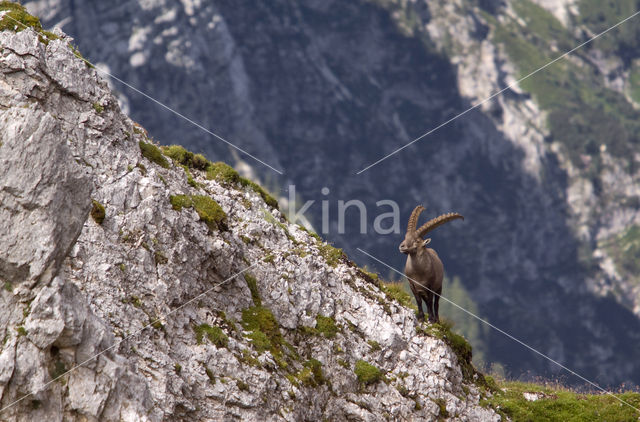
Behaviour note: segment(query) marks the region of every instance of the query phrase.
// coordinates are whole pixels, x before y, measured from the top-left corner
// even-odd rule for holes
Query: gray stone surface
[[[151,142],[119,109],[105,82],[71,53],[64,38],[42,45],[30,31],[0,33],[0,113],[1,223],[0,278],[6,283],[0,294],[0,408],[28,396],[0,413],[1,420],[21,421],[300,420],[433,420],[441,413],[435,400],[443,400],[451,420],[478,421],[500,420],[495,413],[478,405],[482,391],[472,382],[463,378],[457,355],[442,341],[417,332],[414,313],[392,301],[345,260],[332,267],[324,258],[320,242],[267,206],[253,190],[207,180],[201,172],[192,170],[197,186],[190,185],[182,167],[163,168],[141,156],[138,141]],[[233,275],[250,267],[263,305],[272,312],[289,347],[283,347],[284,364],[270,351],[259,352],[240,322],[243,310],[255,305],[244,277]],[[217,201],[228,216],[229,231],[211,231],[193,209],[173,210],[169,197],[176,194],[206,195]],[[361,358],[386,371],[387,381],[361,386],[352,368]],[[195,325],[219,326],[229,338],[226,346],[196,340]],[[334,339],[309,333],[319,315],[331,317],[339,329]],[[303,383],[304,361],[319,360],[325,381]],[[101,225],[87,216],[92,198],[104,205],[107,215]],[[148,324],[165,314],[160,324]]]
[[[360,263],[388,272],[356,250],[362,248],[401,270],[405,258],[396,251],[403,234],[380,235],[371,228],[379,199],[396,200],[405,219],[417,204],[424,204],[430,217],[453,210],[465,215],[465,222],[434,231],[432,245],[442,257],[448,277],[458,277],[480,315],[587,377],[614,386],[624,383],[640,384],[640,364],[635,361],[640,342],[640,283],[635,275],[624,274],[604,245],[640,222],[639,196],[640,172],[603,151],[599,173],[572,165],[561,145],[562,134],[549,134],[546,113],[526,90],[516,85],[363,174],[354,173],[515,82],[521,74],[494,36],[484,12],[501,22],[527,22],[517,14],[511,0],[400,0],[380,1],[358,0],[255,1],[127,0],[78,4],[69,0],[33,0],[25,3],[49,27],[59,26],[74,36],[83,54],[127,82],[285,172],[284,178],[242,154],[232,155],[227,145],[112,79],[124,106],[163,144],[176,143],[247,169],[249,163],[269,187],[286,198],[288,183],[294,183],[302,201],[315,200],[307,215],[318,230],[322,221],[321,200],[330,201],[330,239]],[[497,332],[489,331],[473,343],[487,360],[500,363],[510,373],[557,377],[563,371]],[[630,70],[621,59],[598,51],[596,42],[567,58],[586,71],[597,68],[607,85],[628,95]],[[565,23],[577,46],[588,32],[569,17],[580,13],[574,0],[535,0]],[[368,231],[360,235],[357,212],[347,212],[346,234],[337,234],[337,203],[359,198],[368,206]],[[471,321],[468,332],[481,332],[480,323]],[[548,52],[552,57],[562,52],[552,43]],[[443,293],[446,298],[453,290],[446,281]],[[330,188],[330,196],[321,195],[322,187]],[[569,375],[567,382],[582,383]]]

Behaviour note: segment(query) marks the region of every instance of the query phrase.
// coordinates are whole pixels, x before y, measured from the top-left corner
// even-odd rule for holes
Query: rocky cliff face
[[[282,188],[293,182],[302,198],[317,201],[308,214],[318,228],[323,218],[319,200],[330,201],[330,238],[363,263],[368,263],[354,248],[361,247],[401,269],[403,262],[396,250],[402,235],[360,234],[356,214],[348,215],[347,234],[336,234],[336,200],[361,199],[368,205],[370,228],[378,199],[396,199],[406,217],[417,203],[425,204],[431,216],[452,210],[465,214],[465,225],[434,232],[433,244],[443,258],[449,276],[458,276],[482,316],[557,360],[601,384],[640,383],[640,367],[635,358],[639,344],[637,255],[640,250],[636,126],[639,117],[632,105],[640,76],[633,31],[612,31],[610,42],[599,42],[490,101],[361,175],[354,173],[494,93],[614,23],[628,8],[591,1],[356,1],[256,2],[124,1],[80,5],[68,0],[39,0],[26,4],[50,26],[60,25],[75,38],[85,54],[120,77],[284,171],[284,179],[257,163],[255,170],[272,185]],[[179,142],[207,155],[233,161],[237,157],[224,145],[114,82],[131,114],[164,144]],[[489,361],[502,363],[514,377],[526,373],[559,376],[559,369],[500,335],[490,332],[480,339]],[[324,186],[330,189],[329,195],[319,194]]]
[[[61,31],[38,36],[33,30],[0,31],[0,279],[4,286],[0,295],[0,403],[2,420],[301,420],[386,420],[451,418],[455,420],[499,420],[499,416],[477,404],[487,391],[482,376],[469,367],[470,354],[463,340],[441,327],[417,327],[413,313],[386,295],[377,282],[328,245],[283,217],[267,194],[221,163],[213,164],[176,147],[160,152],[141,127],[124,115],[106,83],[73,52]]]

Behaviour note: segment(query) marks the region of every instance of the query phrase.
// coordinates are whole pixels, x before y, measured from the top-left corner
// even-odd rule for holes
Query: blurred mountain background
[[[401,208],[403,230],[414,205],[425,204],[428,218],[453,210],[466,218],[433,231],[431,244],[441,255],[448,276],[443,295],[602,386],[640,385],[640,165],[640,16],[632,19],[366,171],[357,172],[638,11],[640,1],[552,0],[413,0],[212,1],[187,0],[84,2],[69,0],[37,0],[22,3],[48,27],[58,26],[75,38],[80,52],[92,62],[285,173],[280,175],[114,80],[109,81],[119,93],[122,108],[162,144],[178,143],[213,160],[224,160],[268,185],[285,200],[293,183],[299,204],[315,200],[306,215],[318,232],[322,225],[322,200],[329,204],[329,232],[323,235],[352,258],[390,278],[399,278],[355,249],[361,248],[402,271],[405,257],[397,249],[404,233],[383,235],[373,232],[374,217],[390,209],[375,204],[382,199],[396,200]],[[582,381],[476,320],[444,304],[440,312],[471,340],[477,362],[514,378],[549,377],[580,386]],[[367,205],[368,232],[361,235],[357,210],[349,208],[346,234],[338,234],[337,200],[359,199]]]

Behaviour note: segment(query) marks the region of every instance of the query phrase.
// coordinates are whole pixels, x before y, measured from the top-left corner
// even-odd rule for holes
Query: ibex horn
[[[422,205],[418,205],[420,206],[416,206],[414,210],[413,210],[409,219],[407,228],[407,232],[414,232],[416,229],[417,223],[419,216],[425,209]]]
[[[424,236],[426,233],[448,222],[458,218],[464,220],[463,216],[457,213],[447,213],[449,214],[444,214],[440,216],[430,220],[419,228],[417,231],[417,235],[420,237]],[[413,219],[413,213],[412,216]]]

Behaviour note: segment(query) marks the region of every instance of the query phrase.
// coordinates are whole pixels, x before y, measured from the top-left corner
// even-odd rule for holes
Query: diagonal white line
[[[243,149],[235,145],[219,135],[206,128],[200,124],[182,114],[149,95],[110,73],[96,66],[84,57],[76,56],[77,57],[93,67],[99,72],[110,77],[155,103],[207,133],[211,135],[235,149],[239,151],[281,175],[283,174],[283,172],[275,168]],[[6,14],[5,16],[23,27],[32,31],[37,34],[37,32],[28,26]]]
[[[184,307],[204,296],[216,288],[226,283],[241,274],[247,271],[258,264],[260,262],[257,262],[252,265],[238,272],[221,282],[214,285],[210,288],[162,316],[159,317],[136,330],[116,342],[111,346],[103,350],[73,367],[57,377],[44,384],[38,391],[27,394],[9,404],[0,410],[1,413],[28,397],[45,390],[49,385],[78,368],[102,355],[108,351],[117,347],[126,340],[142,331],[155,323],[160,322]]]
[[[499,91],[495,93],[460,113],[404,145],[364,168],[356,173],[358,175],[364,172],[420,140],[471,111],[477,108],[488,101],[499,95],[505,91],[510,89],[532,76],[560,60],[584,46],[631,19],[640,14],[640,10],[635,13],[596,35],[574,48],[568,51],[546,64],[523,77]]]
[[[357,250],[404,277],[419,285],[424,288],[473,317],[511,339],[562,368],[601,391],[611,396],[620,402],[640,412],[640,409],[632,405],[579,374],[556,361],[506,332],[457,304],[432,290],[415,280],[406,276],[405,274],[397,270],[374,256],[359,248]]]

